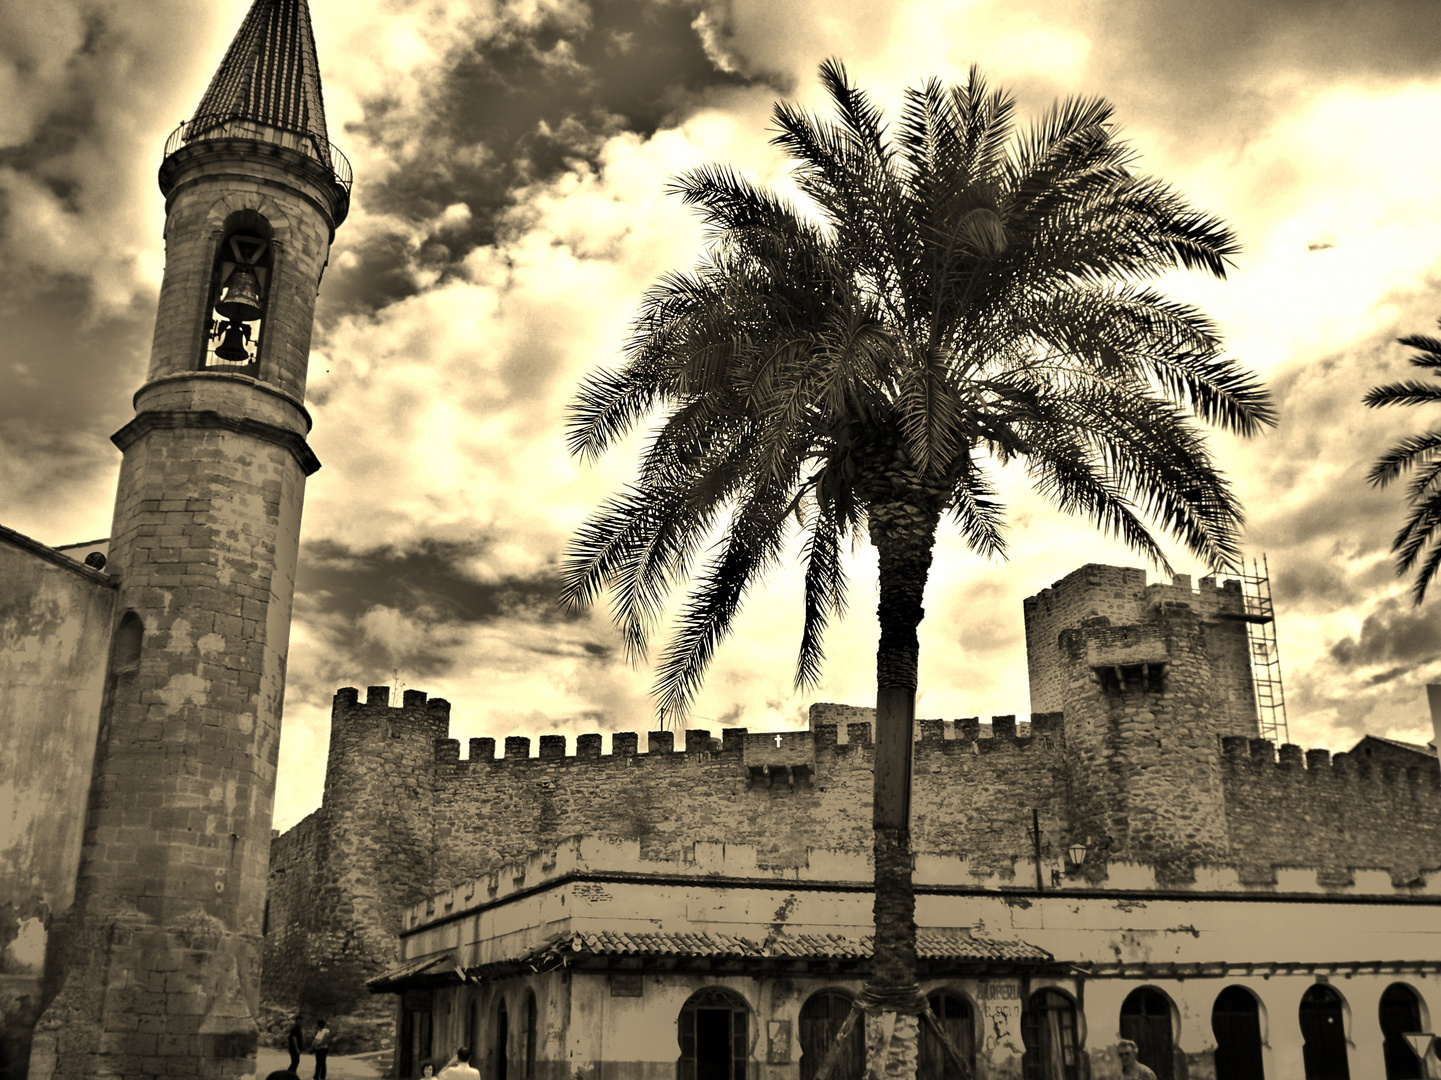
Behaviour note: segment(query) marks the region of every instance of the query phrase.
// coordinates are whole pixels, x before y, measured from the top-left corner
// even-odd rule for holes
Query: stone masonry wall
[[[1225,721],[1211,706],[1211,659],[1207,641],[1213,628],[1183,604],[1152,609],[1148,623],[1130,626],[1090,626],[1061,633],[1060,646],[1068,676],[1066,730],[1076,827],[1088,835],[1082,839],[1108,857],[1155,865],[1160,879],[1189,880],[1197,865],[1225,863],[1229,851],[1219,768],[1218,725]]]
[[[264,944],[264,998],[269,1003],[326,1015],[389,1016],[390,1002],[364,993],[362,982],[393,964],[403,908],[429,894],[436,866],[432,799],[436,743],[448,734],[449,705],[417,691],[405,691],[401,707],[389,707],[387,687],[370,687],[364,704],[353,687],[338,691],[333,704],[330,746],[322,808],[273,842],[269,882],[270,905]]]
[[[1211,628],[1208,634],[1210,711],[1220,720],[1226,734],[1257,736],[1256,705],[1246,624],[1237,617],[1245,611],[1240,582],[1233,579],[1217,584],[1214,578],[1204,578],[1193,591],[1189,575],[1177,575],[1171,583],[1146,584],[1143,570],[1089,564],[1023,602],[1032,710],[1064,710],[1067,681],[1057,639],[1062,632],[1098,621],[1115,626],[1140,624],[1157,608],[1180,605],[1190,608]]]
[[[1032,709],[1038,711],[1058,711],[1064,708],[1066,680],[1057,645],[1060,632],[1078,627],[1087,619],[1103,617],[1111,624],[1122,625],[1142,621],[1142,599],[1146,577],[1145,570],[1090,564],[1080,568],[1041,592],[1024,600],[1023,605]]]
[[[355,1018],[391,1006],[387,998],[364,995],[362,981],[396,964],[401,912],[438,889],[485,874],[577,832],[639,840],[646,856],[676,856],[698,841],[755,844],[767,865],[802,865],[808,848],[869,851],[873,753],[869,724],[857,722],[841,745],[836,725],[819,721],[811,733],[753,734],[726,728],[719,739],[693,729],[677,751],[671,732],[653,732],[644,751],[635,733],[614,733],[612,753],[602,754],[601,734],[581,735],[568,756],[565,736],[541,736],[538,757],[530,757],[530,739],[509,738],[499,759],[492,739],[472,739],[466,759],[448,733],[448,705],[408,690],[402,708],[389,708],[385,687],[372,687],[364,704],[353,688],[336,694],[323,807],[272,843],[264,976],[266,1003]],[[1030,858],[1030,808],[1039,809],[1044,828],[1065,818],[1059,716],[1038,716],[1020,737],[1013,717],[954,721],[949,739],[942,721],[921,721],[915,751],[915,842],[918,853],[966,853],[977,877],[1012,874],[1014,860]],[[341,983],[356,991],[348,998],[333,991]]]
[[[440,743],[435,791],[436,887],[453,884],[579,833],[640,840],[642,855],[674,857],[698,840],[756,845],[768,865],[801,865],[809,847],[869,851],[873,753],[868,725],[852,725],[843,745],[834,725],[822,723],[807,733],[759,734],[727,728],[719,741],[703,731],[687,731],[684,751],[674,749],[672,732],[652,732],[645,753],[633,733],[616,733],[612,754],[602,755],[600,735],[579,736],[574,756],[566,756],[564,736],[541,736],[539,757],[529,757],[529,739],[507,738],[504,756],[495,759],[493,740],[472,739],[469,758],[461,759],[456,741]],[[915,750],[914,838],[917,852],[968,854],[977,875],[1008,871],[1015,859],[1029,856],[1029,807],[1037,807],[1048,821],[1063,818],[1064,791],[1057,716],[1035,717],[1030,738],[1017,738],[1014,717],[995,717],[992,738],[982,738],[977,719],[957,721],[957,738],[945,739],[942,721],[924,721]]]
[[[1233,857],[1245,881],[1264,886],[1276,881],[1276,870],[1288,867],[1315,868],[1322,883],[1340,886],[1350,885],[1358,868],[1388,870],[1396,888],[1420,883],[1423,874],[1441,871],[1441,768],[1435,763],[1405,770],[1389,765],[1376,766],[1352,756],[1287,744],[1280,748],[1279,761],[1272,741],[1231,737],[1223,740],[1223,775],[1226,815]]]

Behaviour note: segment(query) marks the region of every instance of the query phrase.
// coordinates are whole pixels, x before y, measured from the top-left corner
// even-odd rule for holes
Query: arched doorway
[[[507,1080],[509,1027],[508,1022],[508,1013],[505,1001],[503,997],[498,1000],[497,1007],[492,1075],[497,1080]]]
[[[1239,986],[1228,986],[1219,993],[1212,1008],[1212,1029],[1217,1042],[1215,1057],[1216,1080],[1264,1080],[1264,1074],[1259,1006],[1254,994]]]
[[[975,1071],[975,1041],[974,1014],[968,999],[955,991],[940,989],[927,994],[927,999],[940,1027],[953,1047],[959,1051],[972,1077]],[[918,1080],[970,1080],[968,1076],[958,1068],[928,1026],[922,1025],[919,1048]]]
[[[680,1053],[677,1072],[678,1080],[746,1080],[746,1062],[749,1044],[749,1007],[739,994],[721,987],[708,987],[695,993],[681,1009],[676,1023]]]
[[[1299,1014],[1303,1043],[1303,1060],[1306,1080],[1350,1080],[1344,1024],[1342,996],[1329,986],[1318,984],[1309,988],[1302,997]]]
[[[1403,1036],[1408,1032],[1421,1032],[1423,1028],[1419,998],[1414,990],[1404,983],[1394,983],[1385,990],[1380,1000],[1380,1024],[1384,1039],[1385,1077],[1389,1080],[1419,1080],[1423,1077],[1422,1064]]]
[[[1022,1017],[1022,1035],[1025,1046],[1024,1063],[1024,1080],[1081,1080],[1079,1061],[1080,1052],[1074,1003],[1068,995],[1053,989],[1041,989],[1032,994]]]
[[[1123,1002],[1120,1013],[1120,1030],[1123,1037],[1137,1044],[1137,1060],[1151,1069],[1159,1080],[1174,1080],[1174,1049],[1170,998],[1160,991],[1149,987],[1141,987],[1131,992]]]
[[[801,1009],[799,1020],[800,1080],[813,1080],[852,1008],[853,998],[848,994],[835,990],[823,990],[810,997]],[[842,1055],[830,1075],[832,1080],[862,1080],[865,1074],[864,1020],[862,1015],[853,1026]]]

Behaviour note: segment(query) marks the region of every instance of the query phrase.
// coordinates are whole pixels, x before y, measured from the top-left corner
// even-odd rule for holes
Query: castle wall
[[[1387,870],[1394,888],[1415,887],[1441,872],[1441,768],[1434,764],[1404,771],[1390,765],[1376,766],[1348,755],[1285,745],[1278,756],[1270,740],[1223,739],[1225,811],[1233,858],[1245,879],[1263,887],[1284,877],[1286,867],[1315,867],[1321,880],[1337,888],[1353,885],[1358,869]]]
[[[1153,609],[1148,623],[1130,626],[1091,626],[1061,633],[1060,646],[1068,679],[1066,735],[1073,780],[1074,825],[1100,856],[1153,864],[1178,881],[1188,880],[1197,865],[1224,863],[1228,856],[1228,842],[1219,769],[1218,723],[1209,695],[1211,624],[1204,623],[1187,607]]]
[[[718,742],[702,731],[688,731],[684,750],[674,750],[672,732],[652,732],[645,753],[632,733],[616,733],[613,753],[601,755],[600,735],[580,736],[574,756],[566,756],[564,736],[542,736],[540,757],[528,757],[528,739],[507,739],[504,757],[493,757],[493,740],[472,739],[470,757],[461,760],[455,741],[440,744],[435,788],[436,884],[453,883],[553,844],[562,837],[580,832],[640,841],[642,851],[659,857],[674,854],[701,840],[755,845],[769,865],[803,865],[808,847],[870,851],[873,754],[868,725],[851,725],[848,743],[839,743],[836,725],[819,722],[807,733],[757,734],[728,728]],[[986,739],[977,720],[957,721],[955,739],[945,739],[942,721],[924,721],[915,749],[914,842],[917,852],[952,852],[962,844],[978,872],[1008,871],[1015,859],[1030,857],[1030,807],[1036,807],[1046,822],[1063,818],[1065,793],[1057,717],[1035,718],[1030,738],[1017,738],[1014,717],[997,717]]]
[[[353,688],[338,691],[333,705],[330,746],[322,808],[272,843],[263,969],[265,1001],[326,1016],[358,1013],[372,1023],[387,1024],[389,1007],[365,993],[361,984],[393,963],[402,909],[428,893],[434,880],[436,831],[431,815],[436,743],[448,734],[448,702],[408,690],[400,707],[390,708],[387,687],[371,687],[363,704]]]

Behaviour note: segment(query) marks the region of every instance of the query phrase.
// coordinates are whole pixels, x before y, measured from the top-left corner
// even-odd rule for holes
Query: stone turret
[[[1206,580],[1193,592],[1189,577],[1148,587],[1142,570],[1089,565],[1024,602],[1033,706],[1064,710],[1072,838],[1088,844],[1098,856],[1154,865],[1159,879],[1188,880],[1197,865],[1225,863],[1230,855],[1219,739],[1256,736],[1257,720],[1245,624],[1237,616],[1245,610],[1239,582]]]
[[[123,454],[107,567],[119,584],[72,928],[57,938],[53,962],[64,982],[35,1030],[31,1078],[171,1075],[236,1078],[254,1070],[259,983],[258,960],[300,518],[306,478],[320,467],[306,440],[311,422],[303,401],[316,294],[335,231],[349,209],[349,168],[328,143],[306,0],[255,0],[195,116],[171,136],[158,177],[166,200],[166,264],[147,379],[134,396],[136,416],[112,438]]]

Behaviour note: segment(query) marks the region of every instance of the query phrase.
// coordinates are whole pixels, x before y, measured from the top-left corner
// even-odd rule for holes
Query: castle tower
[[[1258,729],[1240,582],[1203,579],[1194,592],[1188,577],[1147,587],[1143,570],[1088,564],[1024,602],[1032,709],[1063,710],[1071,824],[1075,837],[1105,858],[1151,864],[1161,880],[1186,881],[1198,866],[1226,862],[1229,852],[1220,752],[1222,736],[1256,736]]]
[[[328,142],[313,38],[306,0],[255,0],[193,117],[170,137],[158,178],[166,200],[166,261],[148,377],[134,396],[135,418],[112,437],[123,454],[107,567],[120,582],[76,897],[69,929],[56,937],[53,966],[60,974],[59,992],[37,1025],[30,1077],[237,1077],[254,1070],[259,979],[258,959],[301,508],[306,478],[320,466],[305,441],[311,423],[303,402],[316,294],[334,233],[349,209],[349,167]]]

